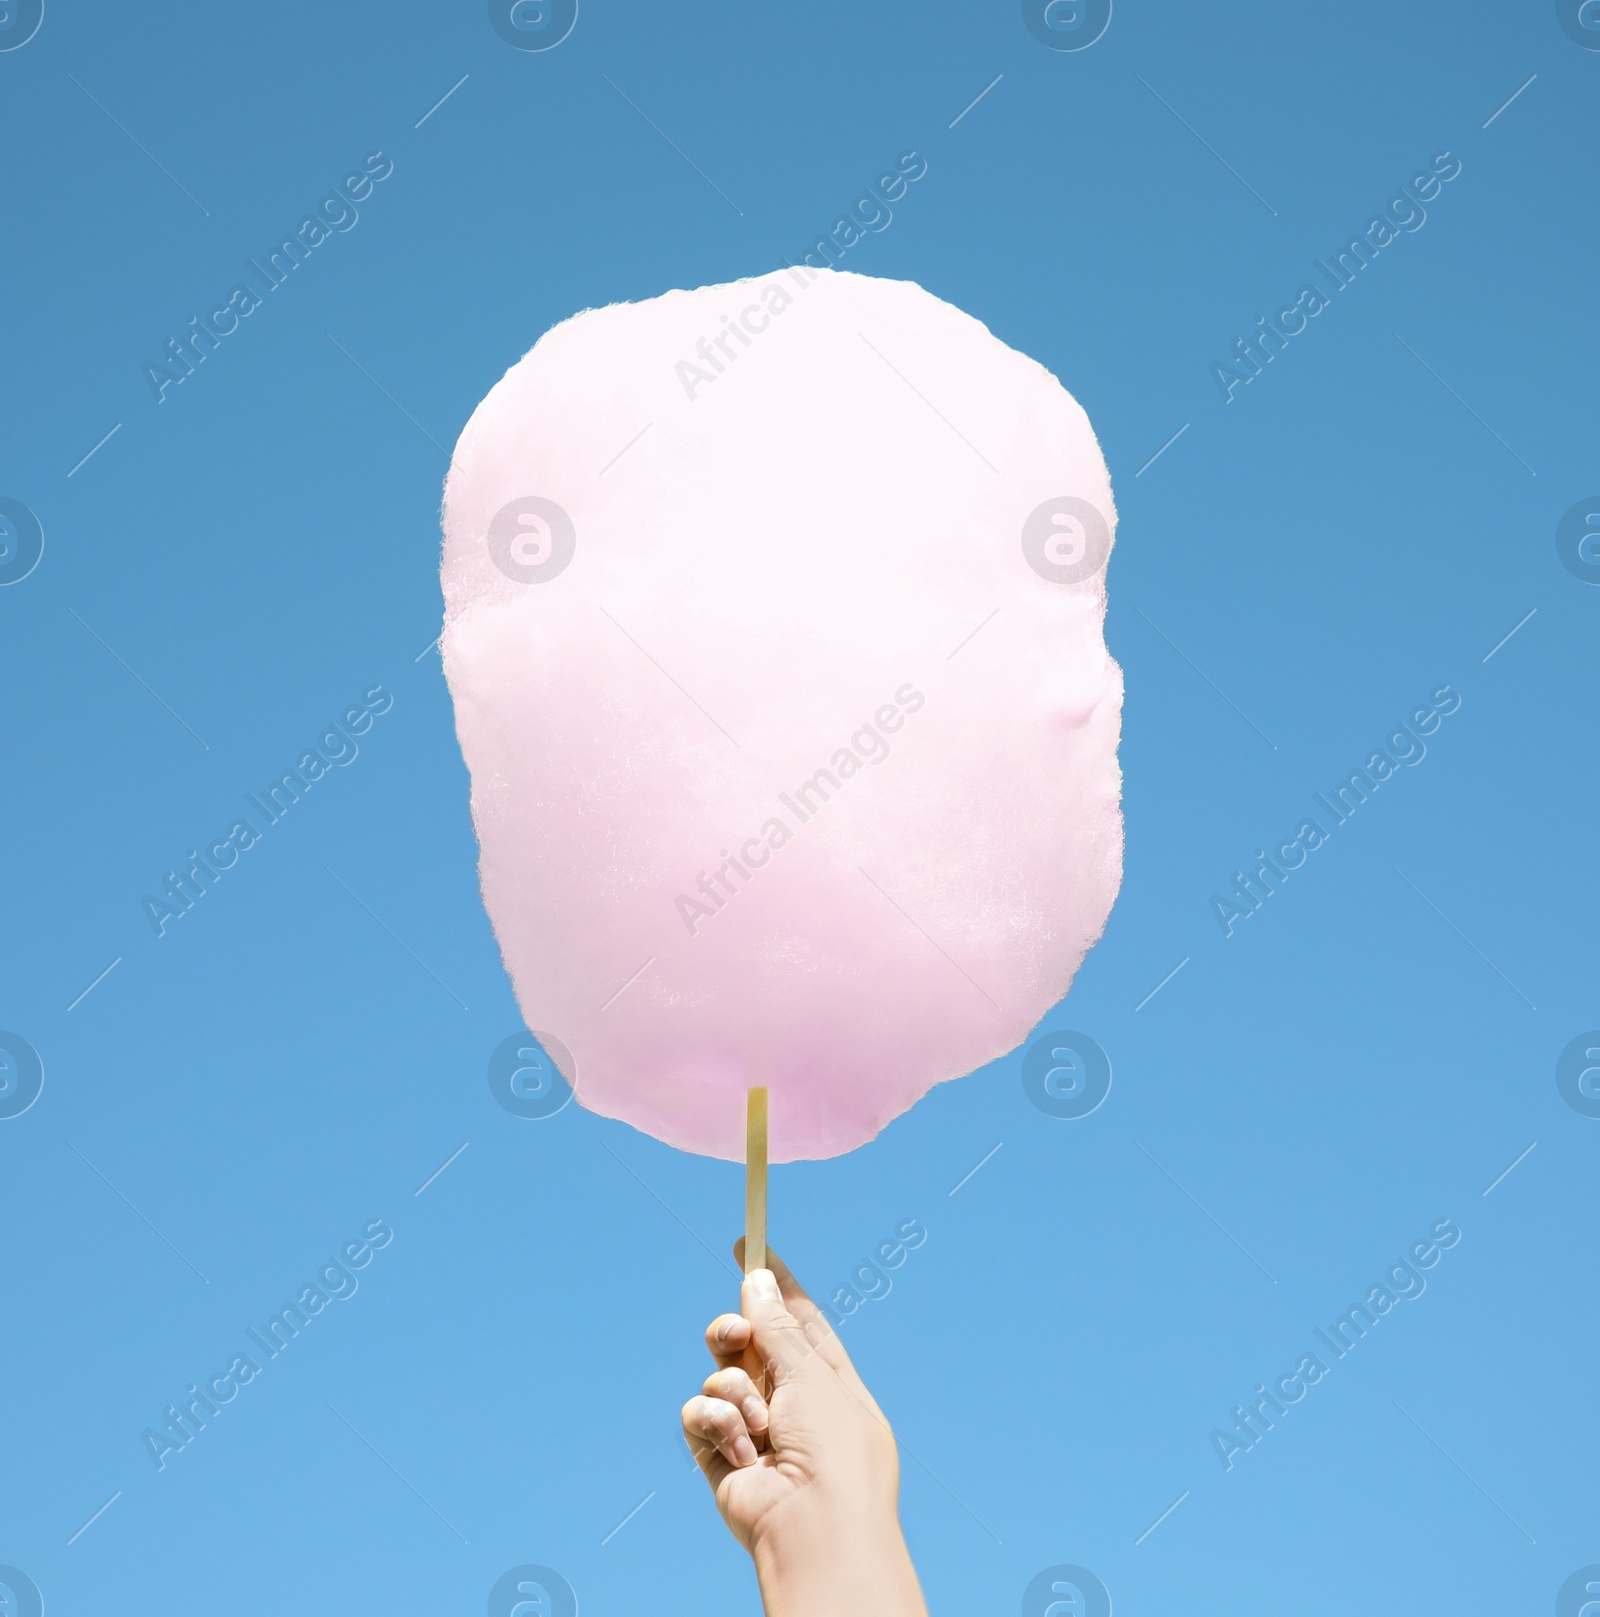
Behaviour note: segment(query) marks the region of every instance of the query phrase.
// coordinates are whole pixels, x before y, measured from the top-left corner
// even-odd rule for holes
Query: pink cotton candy
[[[769,1086],[772,1160],[834,1156],[868,1141],[931,1087],[1012,1051],[1061,996],[1104,924],[1121,880],[1120,671],[1103,646],[1104,573],[1115,521],[1108,474],[1086,414],[1046,370],[916,284],[800,269],[583,313],[553,329],[491,390],[460,436],[445,491],[443,656],[472,787],[484,898],[527,1025],[565,1045],[579,1102],[683,1149],[742,1160],[746,1087]]]

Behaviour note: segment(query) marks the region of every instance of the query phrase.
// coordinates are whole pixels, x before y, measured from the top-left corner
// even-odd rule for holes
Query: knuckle
[[[732,1403],[752,1390],[750,1379],[744,1370],[735,1367],[731,1367],[714,1372],[704,1383],[703,1391],[706,1395],[723,1398]]]
[[[706,1329],[706,1341],[713,1351],[720,1351],[742,1340],[748,1333],[748,1322],[741,1316],[733,1314],[722,1314],[712,1321]]]
[[[693,1410],[693,1428],[708,1437],[724,1438],[733,1434],[740,1422],[740,1417],[732,1405],[719,1398],[703,1395],[692,1400],[685,1410]]]

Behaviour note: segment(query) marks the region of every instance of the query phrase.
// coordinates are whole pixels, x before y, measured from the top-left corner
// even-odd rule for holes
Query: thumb
[[[751,1271],[744,1278],[741,1295],[741,1311],[752,1327],[752,1343],[765,1368],[769,1386],[780,1386],[796,1377],[813,1354],[813,1346],[801,1323],[787,1308],[777,1277],[771,1270],[763,1268]]]

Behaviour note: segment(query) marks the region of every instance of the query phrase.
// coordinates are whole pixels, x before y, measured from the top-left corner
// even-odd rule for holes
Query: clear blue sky
[[[1593,1202],[1600,1122],[1562,1099],[1557,1057],[1600,1022],[1594,810],[1600,573],[1581,502],[1598,495],[1595,295],[1600,16],[1572,5],[1118,6],[1088,49],[1050,49],[1015,6],[585,6],[558,47],[515,49],[479,5],[49,6],[31,40],[29,0],[7,0],[0,33],[5,222],[0,578],[43,556],[0,594],[5,873],[0,1110],[21,1104],[39,1053],[43,1092],[0,1126],[4,1199],[0,1560],[36,1583],[50,1612],[480,1611],[511,1568],[553,1566],[589,1611],[753,1611],[755,1586],[677,1436],[677,1408],[703,1376],[702,1324],[733,1301],[741,1176],[581,1111],[518,1117],[490,1092],[489,1057],[520,1025],[477,892],[465,778],[436,654],[438,506],[448,449],[477,400],[545,328],[583,307],[762,272],[802,252],[908,151],[928,168],[845,267],[919,281],[1058,373],[1099,429],[1120,507],[1107,637],[1126,673],[1127,878],[1106,935],[1045,1029],[1085,1034],[1108,1054],[1112,1088],[1090,1116],[1063,1119],[1029,1100],[1020,1053],[937,1091],[862,1152],[774,1175],[773,1239],[805,1280],[829,1293],[908,1219],[928,1235],[841,1329],[903,1439],[903,1518],[935,1610],[1009,1613],[1050,1566],[1087,1567],[1122,1612],[1550,1611],[1565,1579],[1599,1559]],[[159,939],[142,903],[354,706],[359,745]],[[326,1307],[158,1471],[142,1438],[321,1273]],[[1458,1233],[1341,1360],[1316,1337],[1447,1219]],[[1329,835],[1228,937],[1212,900],[1314,818]],[[1329,1370],[1225,1469],[1211,1432],[1319,1352]],[[1302,327],[1229,399],[1213,370],[1262,315]],[[273,292],[248,267],[325,202],[330,236]],[[217,348],[159,399],[145,367],[216,309]],[[1410,755],[1342,825],[1316,803],[1381,748]],[[1384,213],[1376,254],[1341,292],[1319,267]],[[353,207],[326,199],[374,153],[375,179]],[[1425,750],[1395,729],[1437,702]]]

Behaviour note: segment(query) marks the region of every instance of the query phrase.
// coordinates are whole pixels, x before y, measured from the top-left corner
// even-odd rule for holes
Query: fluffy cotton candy
[[[1107,471],[1085,412],[1046,370],[916,284],[800,269],[584,313],[551,330],[489,393],[460,436],[445,491],[443,656],[472,787],[484,897],[528,1027],[543,1035],[582,1104],[688,1150],[742,1159],[746,1087],[769,1086],[772,1160],[833,1156],[866,1142],[929,1089],[1012,1050],[1061,996],[1105,922],[1121,878],[1120,671],[1103,646],[1104,572],[1115,520]]]

